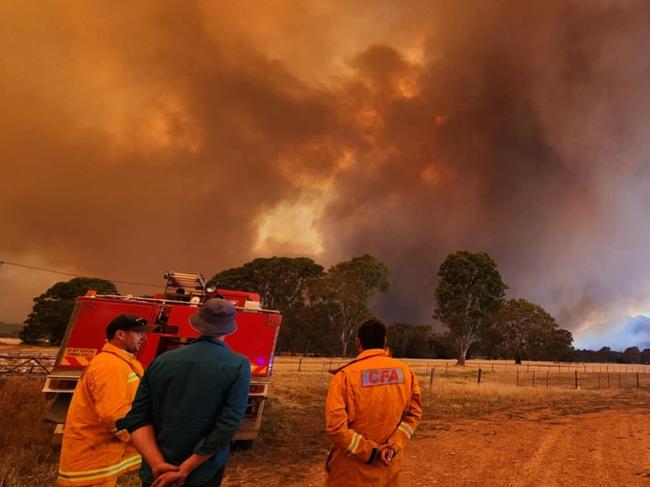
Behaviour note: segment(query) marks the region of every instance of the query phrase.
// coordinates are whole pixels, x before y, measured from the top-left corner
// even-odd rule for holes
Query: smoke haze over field
[[[156,283],[166,269],[210,274],[262,255],[308,255],[326,266],[366,252],[380,258],[391,270],[391,294],[376,301],[377,312],[387,320],[430,323],[436,270],[449,251],[487,251],[497,262],[513,297],[524,297],[542,305],[576,336],[576,346],[598,345],[605,336],[611,346],[628,345],[630,319],[650,312],[650,233],[646,224],[650,201],[650,90],[650,57],[650,6],[645,2],[566,1],[532,2],[377,1],[372,3],[340,0],[327,2],[192,2],[84,3],[0,2],[0,148],[0,259],[56,268],[86,275]],[[34,297],[62,277],[1,266],[0,271],[0,321],[23,321]]]

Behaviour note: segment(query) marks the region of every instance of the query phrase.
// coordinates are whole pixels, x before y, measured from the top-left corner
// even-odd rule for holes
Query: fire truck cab
[[[75,386],[83,371],[95,355],[100,352],[105,342],[105,328],[112,319],[123,313],[138,315],[156,326],[136,356],[145,368],[160,354],[186,345],[199,335],[189,324],[189,318],[210,297],[221,297],[232,302],[236,308],[237,330],[224,339],[231,349],[247,357],[251,365],[251,380],[249,402],[244,421],[235,437],[235,441],[249,443],[256,438],[260,427],[264,403],[268,390],[273,364],[275,346],[282,317],[279,312],[262,309],[259,294],[255,293],[212,288],[207,285],[202,275],[167,272],[165,276],[167,283],[163,294],[152,297],[134,297],[130,295],[98,295],[91,291],[77,300],[52,372],[47,378],[43,390],[47,397],[54,399],[45,420],[56,423],[55,433],[62,433],[68,408]]]

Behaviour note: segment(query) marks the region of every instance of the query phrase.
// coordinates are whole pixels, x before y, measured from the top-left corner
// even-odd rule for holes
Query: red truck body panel
[[[191,286],[190,289],[195,294],[171,293],[172,298],[164,294],[154,298],[96,295],[91,290],[87,295],[78,298],[52,373],[48,375],[43,390],[46,396],[54,399],[46,415],[46,420],[57,424],[55,432],[61,433],[73,391],[82,372],[106,342],[105,330],[110,321],[121,314],[133,314],[143,318],[157,327],[147,337],[137,357],[145,368],[160,354],[186,345],[199,335],[189,324],[189,317],[198,311],[202,301],[210,297],[218,296],[230,300],[236,307],[237,330],[224,339],[232,350],[247,357],[251,365],[252,374],[248,404],[244,419],[235,437],[238,442],[251,442],[256,438],[261,424],[264,402],[267,395],[273,363],[275,346],[282,318],[279,312],[261,309],[260,296],[256,293],[218,289],[210,292],[198,292]],[[192,275],[174,274],[174,278],[180,278],[191,283]]]
[[[125,298],[118,296],[84,296],[77,299],[77,307],[55,367],[55,371],[83,370],[92,358],[100,351],[106,341],[105,328],[112,319],[121,314],[135,314],[158,326],[154,331],[148,334],[145,343],[136,356],[146,369],[155,357],[166,351],[182,346],[199,335],[189,324],[189,317],[199,309],[199,305],[188,302],[169,301],[162,299]],[[246,303],[253,298],[259,301],[259,294],[218,290],[217,292],[237,306],[236,321],[238,330],[224,339],[232,350],[245,356],[250,360],[252,376],[267,377],[271,375],[275,345],[282,317],[279,313],[258,309],[245,309]]]

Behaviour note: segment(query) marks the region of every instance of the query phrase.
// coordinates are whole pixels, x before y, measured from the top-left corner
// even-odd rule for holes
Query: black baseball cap
[[[132,331],[143,331],[148,332],[153,330],[155,326],[147,324],[147,320],[136,315],[130,314],[121,314],[111,321],[106,328],[106,334],[109,339],[112,338],[117,330]]]

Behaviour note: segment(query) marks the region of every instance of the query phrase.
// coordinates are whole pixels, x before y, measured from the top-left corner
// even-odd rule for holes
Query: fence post
[[[601,387],[601,374],[599,373],[597,373],[598,381],[598,389],[602,388]]]
[[[481,382],[482,370],[480,367],[478,370],[477,383],[480,384]]]
[[[549,384],[549,378],[550,370],[547,370],[546,379],[546,388],[548,388]]]
[[[527,372],[531,371],[530,370],[530,364],[527,364]]]
[[[621,374],[619,371],[618,378],[618,386],[620,390],[621,387]]]
[[[516,374],[516,385],[519,386],[519,370],[517,367]]]
[[[575,389],[578,389],[579,385],[578,384],[578,371],[576,370],[574,371],[575,375]]]
[[[448,375],[448,362],[445,362],[445,375]]]
[[[638,373],[637,371],[636,376],[637,388],[640,388],[639,371]]]
[[[491,364],[492,370],[494,373],[494,363]]]
[[[535,371],[533,371],[532,376],[532,386],[534,389],[535,385]]]
[[[610,375],[608,371],[607,373],[607,387],[609,390],[610,386]]]
[[[302,358],[300,358],[299,361],[298,367],[298,371],[301,372]]]
[[[435,372],[435,368],[434,366],[431,370],[430,375],[429,386],[429,390],[430,388],[431,390],[434,379]]]
[[[586,374],[587,370],[587,367],[585,363],[584,367],[584,371]]]

